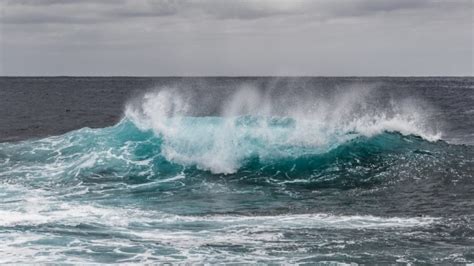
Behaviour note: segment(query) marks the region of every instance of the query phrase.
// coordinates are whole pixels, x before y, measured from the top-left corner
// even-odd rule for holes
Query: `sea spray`
[[[359,137],[370,137],[387,132],[395,132],[405,135],[416,135],[431,141],[440,140],[440,133],[426,121],[428,115],[415,102],[402,99],[396,101],[389,99],[387,103],[371,102],[371,93],[374,88],[351,89],[324,96],[300,97],[289,96],[287,92],[282,95],[271,95],[267,92],[259,92],[256,88],[247,85],[221,100],[220,116],[194,116],[193,106],[199,103],[202,97],[197,99],[188,97],[184,91],[167,88],[147,93],[140,100],[128,105],[125,112],[127,118],[142,130],[152,130],[162,141],[162,154],[167,160],[185,165],[196,165],[199,169],[209,170],[214,173],[234,173],[244,164],[245,160],[256,157],[263,161],[280,158],[285,159],[325,153],[352,139]]]
[[[358,79],[334,78],[296,78],[292,79],[248,78],[188,78],[184,84],[170,82],[131,99],[121,120],[106,127],[83,128],[44,138],[0,143],[0,262],[17,263],[34,260],[41,263],[153,263],[157,262],[236,263],[313,263],[330,261],[364,263],[388,262],[455,263],[472,261],[473,196],[474,148],[464,143],[471,143],[469,117],[459,110],[470,110],[472,86],[466,79],[426,78],[374,79],[382,81],[377,84],[361,84]],[[77,100],[87,91],[91,95],[109,95],[114,102],[118,93],[116,86],[144,81],[149,87],[149,79],[93,78],[91,82],[102,88],[69,90]],[[48,89],[60,84],[57,95],[66,87],[76,88],[77,84],[92,84],[81,78],[40,78]],[[100,110],[104,118],[109,110],[86,97],[79,103],[91,113]],[[63,113],[57,112],[53,117],[58,130],[65,128]],[[456,127],[438,127],[442,120],[454,120]],[[463,145],[451,144],[450,136],[462,136]],[[459,135],[459,124],[465,128]],[[430,87],[440,83],[438,90]]]

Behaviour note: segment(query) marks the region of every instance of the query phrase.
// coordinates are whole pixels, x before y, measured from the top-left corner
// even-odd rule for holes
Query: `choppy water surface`
[[[12,141],[15,136],[5,136],[0,146],[0,263],[37,262],[288,262],[292,263],[319,262],[366,262],[463,263],[474,261],[474,145],[473,132],[474,80],[470,78],[381,79],[353,80],[335,78],[328,80],[302,78],[290,79],[200,79],[196,78],[143,86],[142,90],[130,94],[122,109],[116,122],[93,128],[85,127],[64,133]],[[114,98],[114,89],[109,80],[53,79],[2,79],[2,94],[17,95],[10,89],[43,82],[60,86],[88,83],[103,85]],[[2,132],[14,132],[16,124],[3,117]],[[46,86],[35,94],[58,92]],[[63,131],[70,126],[58,122],[56,132]],[[109,110],[110,99],[104,99],[102,109]],[[38,111],[38,119],[48,119]],[[76,100],[88,105],[82,96]],[[127,80],[113,80],[123,85]],[[10,101],[19,100],[12,95]],[[65,118],[58,114],[58,121]]]

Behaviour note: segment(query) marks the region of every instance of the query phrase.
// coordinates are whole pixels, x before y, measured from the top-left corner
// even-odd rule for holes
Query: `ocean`
[[[0,82],[0,263],[152,263],[156,262],[185,263],[370,263],[473,263],[474,257],[474,77],[207,77],[1,77]]]

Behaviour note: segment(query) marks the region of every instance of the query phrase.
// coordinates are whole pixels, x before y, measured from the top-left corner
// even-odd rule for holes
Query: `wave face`
[[[250,171],[263,177],[292,175],[310,181],[313,175],[321,176],[326,172],[330,175],[334,168],[368,164],[367,169],[371,168],[370,163],[377,159],[438,146],[416,136],[385,132],[370,137],[362,136],[354,132],[333,136],[326,136],[324,140],[311,142],[292,140],[297,137],[297,126],[294,120],[286,118],[258,118],[245,116],[228,120],[218,117],[183,117],[177,120],[171,118],[167,123],[172,124],[172,137],[141,130],[130,120],[125,119],[115,126],[102,129],[82,129],[61,136],[3,146],[2,157],[9,159],[4,161],[2,174],[29,175],[35,170],[42,170],[34,175],[50,181],[55,175],[60,180],[82,176],[93,176],[112,175],[123,178],[131,176],[135,178],[162,178],[167,175],[175,176],[184,171],[197,171],[201,174],[212,175],[237,175]]]
[[[167,88],[149,92],[129,102],[122,120],[114,126],[94,129],[86,128],[47,138],[0,144],[0,198],[4,204],[1,210],[0,231],[0,262],[22,262],[33,258],[40,262],[151,262],[155,261],[222,262],[285,262],[298,263],[322,261],[355,262],[467,262],[473,258],[472,250],[462,248],[472,244],[473,229],[472,198],[474,163],[472,146],[450,144],[442,140],[441,127],[430,114],[430,108],[419,101],[389,97],[373,88],[362,87],[326,93],[318,91],[264,91],[246,85],[237,90],[217,92],[210,97],[195,91]],[[441,237],[451,247],[439,247],[434,244]]]
[[[138,104],[129,104],[126,109],[126,117],[142,130],[152,130],[161,142],[161,154],[169,161],[188,166],[194,165],[203,170],[209,170],[214,173],[236,173],[246,161],[253,160],[264,161],[291,160],[303,157],[309,157],[326,153],[352,140],[368,138],[386,133],[399,133],[405,135],[415,135],[430,141],[440,140],[441,134],[426,125],[425,115],[411,103],[402,101],[396,104],[392,102],[382,108],[371,106],[365,101],[369,97],[370,90],[349,91],[322,100],[314,97],[292,99],[286,95],[275,99],[252,88],[243,88],[224,100],[219,116],[192,117],[197,102],[192,103],[178,91],[164,90],[146,94]]]

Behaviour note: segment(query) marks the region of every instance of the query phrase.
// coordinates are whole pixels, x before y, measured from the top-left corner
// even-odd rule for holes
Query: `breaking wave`
[[[12,263],[30,260],[68,262],[151,262],[155,261],[220,262],[284,262],[327,261],[335,258],[340,261],[364,261],[357,248],[384,245],[393,251],[393,241],[413,242],[414,251],[441,227],[457,242],[459,235],[472,235],[469,217],[453,221],[445,219],[437,203],[455,201],[457,194],[443,187],[444,194],[440,195],[439,184],[453,183],[466,196],[471,190],[473,150],[468,146],[450,144],[442,140],[440,126],[422,101],[392,97],[374,88],[337,89],[333,91],[256,89],[250,85],[237,89],[224,89],[208,95],[206,91],[168,88],[151,91],[133,99],[126,105],[123,118],[113,126],[101,128],[82,128],[62,135],[16,142],[0,143],[0,180],[2,184],[0,199],[7,206],[0,211],[3,238],[0,262]],[[467,200],[456,209],[446,204],[457,213],[462,213],[471,206]],[[386,251],[374,249],[375,261],[386,256]],[[426,201],[438,206],[425,212]],[[425,249],[415,256],[425,257]],[[413,198],[405,200],[408,191]]]
[[[428,153],[440,145],[435,143],[442,135],[428,124],[426,112],[410,101],[388,99],[384,104],[370,101],[371,90],[344,91],[336,96],[292,98],[285,94],[283,98],[288,104],[282,105],[282,97],[274,98],[247,87],[219,100],[219,110],[203,115],[198,113],[199,103],[209,97],[191,97],[182,91],[167,89],[147,93],[127,105],[124,118],[113,127],[94,129],[84,128],[63,135],[17,143],[3,143],[0,155],[2,170],[0,176],[33,176],[40,176],[48,180],[55,176],[59,179],[75,179],[82,176],[88,178],[110,176],[144,181],[152,179],[178,178],[183,175],[188,176],[195,170],[219,174],[239,176],[249,172],[254,176],[280,182],[320,182],[324,180],[340,180],[347,184],[347,179],[364,180],[361,176],[366,176],[400,155],[419,151]]]
[[[283,101],[291,101],[283,105],[280,98],[274,99],[251,88],[243,88],[223,101],[219,115],[209,116],[192,116],[198,102],[193,102],[179,91],[165,90],[145,94],[141,100],[127,106],[123,123],[130,121],[142,131],[151,131],[158,137],[161,144],[161,153],[168,161],[186,165],[196,165],[198,168],[216,173],[236,173],[246,161],[253,159],[263,162],[273,162],[279,160],[289,160],[323,154],[349,142],[358,142],[388,133],[417,136],[429,141],[440,140],[441,134],[428,124],[423,110],[418,108],[415,103],[401,100],[397,102],[389,101],[387,106],[371,106],[367,100],[370,95],[370,90],[347,91],[331,98],[310,98],[298,97],[297,100],[285,97]]]

